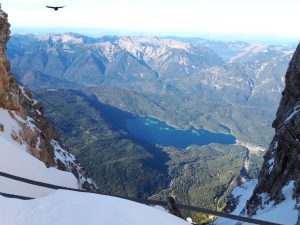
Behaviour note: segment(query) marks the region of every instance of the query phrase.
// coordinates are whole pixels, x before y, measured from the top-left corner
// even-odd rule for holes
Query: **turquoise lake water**
[[[232,144],[236,143],[236,137],[231,134],[217,133],[211,132],[203,129],[183,130],[172,127],[168,125],[164,122],[152,118],[146,117],[137,117],[139,118],[127,119],[126,124],[128,132],[135,137],[146,141],[152,144],[158,144],[166,146],[172,146],[180,148],[185,148],[192,145],[197,145],[201,146],[203,145],[207,145],[211,143],[228,144]]]

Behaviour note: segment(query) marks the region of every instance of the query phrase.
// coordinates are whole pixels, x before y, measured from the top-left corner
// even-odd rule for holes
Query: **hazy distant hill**
[[[11,38],[9,46],[9,56],[12,60],[13,67],[17,72],[21,69],[29,69],[40,72],[44,74],[75,82],[82,84],[96,85],[101,83],[118,82],[125,83],[148,82],[155,82],[157,79],[161,81],[168,77],[185,76],[187,72],[195,71],[214,66],[223,64],[222,59],[206,47],[193,46],[173,40],[162,40],[155,38],[137,38],[131,37],[94,39],[72,34],[66,34],[62,35],[49,35],[37,36],[29,35],[23,36],[15,35]],[[25,75],[18,73],[23,78]]]

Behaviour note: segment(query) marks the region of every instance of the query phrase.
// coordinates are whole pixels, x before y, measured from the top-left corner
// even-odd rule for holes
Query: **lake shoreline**
[[[153,144],[157,144],[165,146],[170,146],[182,148],[187,148],[188,146],[195,145],[201,146],[206,145],[213,143],[226,144],[237,144],[237,137],[230,133],[231,134],[220,132],[214,132],[201,128],[197,130],[194,126],[190,129],[184,129],[173,126],[164,121],[156,119],[157,118],[143,116],[129,119],[126,120],[126,124],[127,130],[130,134],[136,137],[149,142]]]

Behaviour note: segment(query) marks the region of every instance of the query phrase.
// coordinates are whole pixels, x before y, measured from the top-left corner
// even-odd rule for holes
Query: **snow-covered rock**
[[[297,224],[298,215],[297,204],[296,200],[293,197],[294,185],[295,181],[290,181],[289,184],[283,187],[282,192],[284,196],[284,200],[278,204],[271,200],[268,193],[261,193],[260,196],[262,204],[260,206],[255,215],[250,218],[287,225],[292,225]],[[232,196],[238,203],[235,208],[231,213],[235,215],[248,216],[244,213],[244,209],[248,201],[253,194],[253,192],[257,184],[257,180],[252,180],[244,184],[235,188],[232,192]],[[224,218],[220,218],[213,224],[218,225],[235,225],[239,222]],[[242,224],[248,224],[247,222]]]
[[[44,163],[38,160],[34,157],[22,149],[22,146],[16,143],[15,144],[1,136],[0,137],[0,171],[3,172],[29,179],[48,183],[77,189],[81,187],[80,186],[77,179],[72,173],[59,170],[55,168],[47,168]],[[4,193],[10,194],[14,194],[29,197],[39,197],[44,196],[55,191],[52,189],[44,188],[16,181],[0,176],[0,191]]]

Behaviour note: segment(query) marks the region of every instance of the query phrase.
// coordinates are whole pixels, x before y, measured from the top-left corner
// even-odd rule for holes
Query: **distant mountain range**
[[[13,35],[8,44],[8,56],[11,61],[12,69],[22,83],[32,89],[51,88],[76,89],[93,89],[97,94],[96,87],[111,86],[117,87],[109,90],[111,96],[115,96],[114,92],[120,93],[120,88],[129,91],[135,91],[160,105],[164,102],[157,99],[172,98],[173,95],[174,100],[191,98],[196,100],[199,107],[205,101],[205,105],[212,110],[212,104],[227,105],[216,112],[217,116],[210,113],[209,117],[215,122],[226,125],[244,142],[267,145],[268,140],[259,140],[247,132],[247,138],[242,133],[246,128],[239,122],[239,118],[252,111],[256,114],[253,123],[259,126],[264,126],[260,130],[266,131],[268,138],[271,138],[270,124],[283,89],[284,81],[283,75],[291,58],[294,46],[284,45],[261,45],[237,42],[211,41],[199,38],[188,38],[128,37],[106,36],[98,38],[93,38],[78,34],[70,33],[63,34],[31,35]],[[199,117],[196,122],[188,116],[186,121],[175,119],[176,115],[165,118],[161,114],[154,116],[182,126],[186,124],[197,127],[204,127],[215,130],[212,125],[208,126],[204,118],[199,120],[201,114],[207,114],[208,109],[195,116]],[[186,104],[188,108],[196,108],[201,111],[195,104]],[[120,100],[110,98],[108,104]],[[122,109],[121,104],[113,106],[127,111],[126,107]],[[179,114],[173,110],[170,114]],[[172,107],[165,104],[165,108]],[[254,125],[247,123],[248,127]]]
[[[33,88],[55,86],[69,88],[109,84],[120,85],[151,93],[170,93],[179,92],[210,96],[221,97],[231,102],[250,102],[259,103],[262,95],[270,104],[278,100],[284,81],[282,77],[292,54],[292,46],[281,46],[253,45],[242,42],[217,42],[200,39],[184,39],[176,38],[172,39],[152,37],[112,37],[92,38],[77,34],[67,33],[66,34],[32,35],[13,35],[8,45],[8,55],[11,60],[12,67],[21,82]]]

